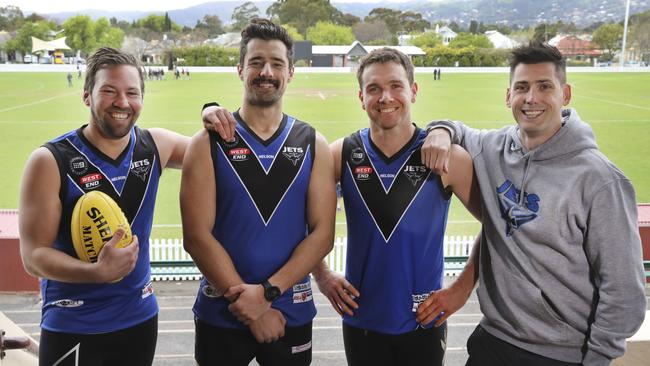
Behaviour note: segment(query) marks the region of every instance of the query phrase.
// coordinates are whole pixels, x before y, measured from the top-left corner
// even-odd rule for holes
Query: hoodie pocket
[[[571,327],[556,313],[547,301],[541,290],[529,282],[511,273],[503,271],[497,283],[497,292],[503,298],[496,300],[505,304],[505,308],[497,310],[496,316],[501,319],[491,319],[498,323],[503,322],[503,324],[515,338],[533,344],[547,343],[565,346],[570,345],[581,345],[584,340],[584,335]]]

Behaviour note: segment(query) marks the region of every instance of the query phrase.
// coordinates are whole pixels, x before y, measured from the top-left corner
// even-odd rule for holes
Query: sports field
[[[0,180],[0,208],[16,208],[18,204],[18,189],[23,166],[31,151],[43,143],[88,121],[89,112],[82,102],[82,80],[73,80],[75,86],[69,89],[64,73],[0,73],[0,165],[3,176]],[[638,202],[650,202],[650,73],[570,73],[568,77],[573,87],[573,100],[571,104],[594,129],[601,148],[626,174],[636,186]],[[431,119],[449,118],[461,120],[476,128],[494,128],[513,123],[512,116],[503,103],[508,74],[445,74],[442,81],[433,81],[433,74],[415,74],[420,86],[417,103],[413,106],[414,121],[422,127]],[[204,102],[214,100],[231,109],[237,108],[241,101],[242,85],[236,74],[208,74],[192,73],[192,80],[175,80],[169,75],[167,81],[146,81],[145,106],[138,123],[142,127],[164,127],[190,136],[200,128],[200,108]],[[297,74],[286,93],[285,112],[312,123],[330,142],[367,125],[367,118],[358,101],[356,80],[353,74]],[[163,175],[156,208],[153,238],[173,238],[181,236],[178,197],[180,172],[168,170]],[[479,227],[458,203],[453,203],[447,233],[451,235],[474,235]],[[345,225],[338,224],[338,236],[344,235]],[[343,213],[339,213],[338,222],[344,222]]]

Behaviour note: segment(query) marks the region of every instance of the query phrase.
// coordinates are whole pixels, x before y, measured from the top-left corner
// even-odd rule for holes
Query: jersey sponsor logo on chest
[[[355,179],[358,180],[369,180],[374,171],[372,167],[370,166],[356,166],[353,171]]]
[[[143,159],[131,163],[130,168],[131,172],[132,172],[144,182],[150,170],[151,166],[149,159]]]
[[[98,187],[101,185],[101,181],[103,178],[102,174],[98,173],[91,173],[80,178],[79,183],[86,189],[93,189]]]
[[[294,166],[298,165],[297,164],[304,155],[304,150],[302,147],[298,147],[284,146],[282,151],[282,155],[290,161],[291,161]]]
[[[421,180],[426,176],[427,172],[427,167],[420,165],[405,165],[402,171],[403,173],[414,186],[416,186],[420,180]]]
[[[231,161],[235,162],[240,161],[244,161],[248,160],[251,154],[251,150],[247,148],[233,148],[229,150],[228,151],[228,155]]]
[[[80,176],[86,173],[88,169],[88,164],[85,158],[81,156],[77,156],[77,157],[72,158],[69,163],[70,170],[76,175]]]

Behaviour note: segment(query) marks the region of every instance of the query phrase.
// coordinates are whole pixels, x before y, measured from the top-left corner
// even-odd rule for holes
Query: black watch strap
[[[265,280],[261,285],[263,286],[264,290],[264,296],[267,301],[272,302],[279,298],[281,294],[279,287],[273,285],[267,280]]]

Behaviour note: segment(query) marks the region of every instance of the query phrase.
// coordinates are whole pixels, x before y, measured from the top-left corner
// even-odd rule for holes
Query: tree
[[[493,48],[493,45],[487,37],[483,34],[477,35],[469,33],[465,33],[461,32],[449,43],[449,47],[457,49],[464,48],[472,47],[477,48]]]
[[[259,9],[253,2],[247,1],[241,5],[234,8],[231,18],[232,22],[233,22],[230,28],[231,31],[238,32],[245,28],[252,18],[259,17]]]
[[[621,44],[623,36],[623,26],[619,24],[602,24],[599,28],[595,30],[592,36],[592,40],[602,48],[600,49],[606,50],[610,60],[612,59],[614,53],[621,49]]]
[[[425,19],[423,19],[421,14],[412,11],[408,11],[400,14],[399,18],[400,20],[401,30],[409,33],[414,32],[423,32],[430,27],[430,23]]]
[[[307,29],[307,39],[318,45],[350,45],[354,40],[354,36],[350,27],[342,26],[327,22],[318,22],[316,25]]]
[[[340,25],[347,26],[351,27],[360,22],[362,22],[360,18],[352,14],[347,13],[343,13],[339,11],[337,11],[333,18],[334,23]]]
[[[410,40],[410,43],[415,46],[422,48],[432,48],[438,46],[442,44],[442,40],[440,36],[434,32],[426,32],[417,35]]]
[[[18,6],[8,5],[4,7],[0,7],[0,30],[13,31],[20,29],[24,22],[24,17],[22,12]]]
[[[122,45],[124,38],[124,32],[120,29],[111,27],[109,21],[104,17],[100,17],[95,23],[94,28],[95,38],[97,47],[101,47],[105,46],[119,49]]]
[[[469,33],[473,34],[477,34],[478,33],[478,29],[479,25],[477,21],[475,20],[471,20],[469,28]]]
[[[392,37],[392,35],[388,29],[384,21],[380,20],[368,22],[360,22],[353,26],[353,33],[355,36],[355,38],[364,44],[371,42],[377,41],[383,44],[387,44]]]
[[[304,39],[304,37],[300,34],[296,28],[290,25],[282,25],[285,29],[291,38],[295,41],[303,41]]]
[[[551,24],[541,23],[534,28],[533,40],[540,42],[547,42],[551,39],[557,35],[557,30],[556,25]]]
[[[166,32],[170,32],[172,29],[172,23],[167,12],[165,12],[163,27],[163,31]]]
[[[294,26],[302,34],[306,35],[306,31],[308,27],[315,25],[318,21],[333,22],[338,10],[330,4],[329,0],[278,0],[267,9],[267,15],[272,18],[279,20],[279,23]]]
[[[54,22],[41,21],[36,23],[28,22],[24,23],[17,32],[16,36],[8,41],[6,43],[4,47],[6,51],[11,52],[20,51],[22,54],[31,53],[32,49],[32,42],[31,37],[35,37],[41,39],[45,39],[50,30],[54,30],[55,26]]]
[[[365,22],[383,21],[386,25],[390,33],[394,35],[403,30],[401,23],[401,11],[385,8],[374,8],[364,19]]]
[[[67,19],[63,24],[64,29],[68,46],[75,50],[79,50],[87,54],[102,46],[108,46],[116,48],[120,48],[123,42],[124,36],[124,32],[118,28],[111,27],[110,23],[106,18],[102,17],[95,22],[87,15],[77,15]]]
[[[628,38],[633,46],[642,54],[650,52],[650,10],[645,12],[636,14],[629,19],[630,25]]]
[[[64,29],[68,46],[75,50],[80,50],[87,54],[96,48],[96,40],[94,28],[94,23],[89,15],[75,15],[75,16],[68,18],[62,25]]]
[[[194,30],[205,30],[206,38],[213,38],[219,35],[224,33],[223,25],[220,19],[217,15],[204,15],[203,19],[199,21],[198,20]]]

